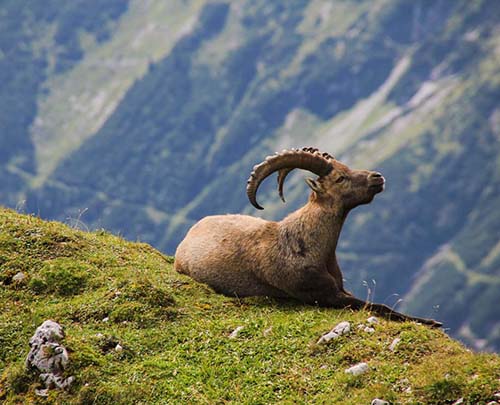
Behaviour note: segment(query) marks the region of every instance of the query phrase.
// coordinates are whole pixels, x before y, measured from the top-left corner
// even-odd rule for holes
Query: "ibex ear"
[[[307,185],[315,192],[318,194],[322,194],[324,191],[324,190],[321,184],[317,181],[311,178],[306,178],[305,180]]]

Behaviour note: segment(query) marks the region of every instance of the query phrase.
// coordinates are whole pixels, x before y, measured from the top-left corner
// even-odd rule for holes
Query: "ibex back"
[[[366,170],[352,170],[329,155],[312,148],[286,150],[269,157],[255,167],[248,181],[247,194],[250,201],[256,208],[263,209],[256,201],[257,190],[262,180],[278,170],[278,191],[284,202],[283,185],[287,174],[295,168],[305,169],[317,175],[318,179],[305,179],[312,191],[308,203],[279,222],[268,221],[254,217],[242,215],[207,216],[192,227],[176,251],[174,266],[176,270],[210,286],[217,292],[230,296],[252,296],[291,297],[308,304],[338,308],[368,309],[388,318],[401,321],[412,320],[433,326],[442,326],[438,321],[417,318],[398,313],[385,305],[366,302],[355,297],[344,289],[342,274],[338,264],[335,251],[342,226],[350,210],[360,205],[370,203],[376,195],[384,190],[385,179],[380,173]]]

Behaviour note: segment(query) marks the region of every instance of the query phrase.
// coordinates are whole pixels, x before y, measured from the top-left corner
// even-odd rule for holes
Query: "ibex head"
[[[278,171],[278,189],[280,197],[284,202],[283,187],[286,176],[295,168],[307,170],[319,176],[316,180],[307,178],[306,183],[314,192],[312,197],[327,210],[334,209],[349,210],[359,205],[370,203],[375,195],[383,191],[385,180],[380,173],[366,170],[352,170],[327,153],[321,153],[318,149],[312,148],[284,150],[272,156],[268,156],[263,162],[255,166],[248,181],[247,194],[250,201],[257,209],[264,209],[256,202],[256,195],[258,187],[263,180],[274,172]]]

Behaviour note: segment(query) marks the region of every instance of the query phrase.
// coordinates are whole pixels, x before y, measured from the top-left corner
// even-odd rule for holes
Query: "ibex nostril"
[[[383,177],[381,173],[377,172],[373,172],[368,176],[371,178],[379,178]]]

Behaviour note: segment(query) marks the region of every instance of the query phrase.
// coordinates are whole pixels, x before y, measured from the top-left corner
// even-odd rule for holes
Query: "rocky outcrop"
[[[42,325],[38,327],[29,342],[31,349],[26,360],[26,368],[40,372],[40,378],[45,386],[45,390],[39,390],[37,393],[42,396],[46,396],[46,390],[56,388],[63,389],[67,389],[74,380],[74,376],[65,377],[64,372],[69,362],[69,357],[66,348],[60,343],[64,337],[63,327],[56,322],[51,320],[46,320]]]

